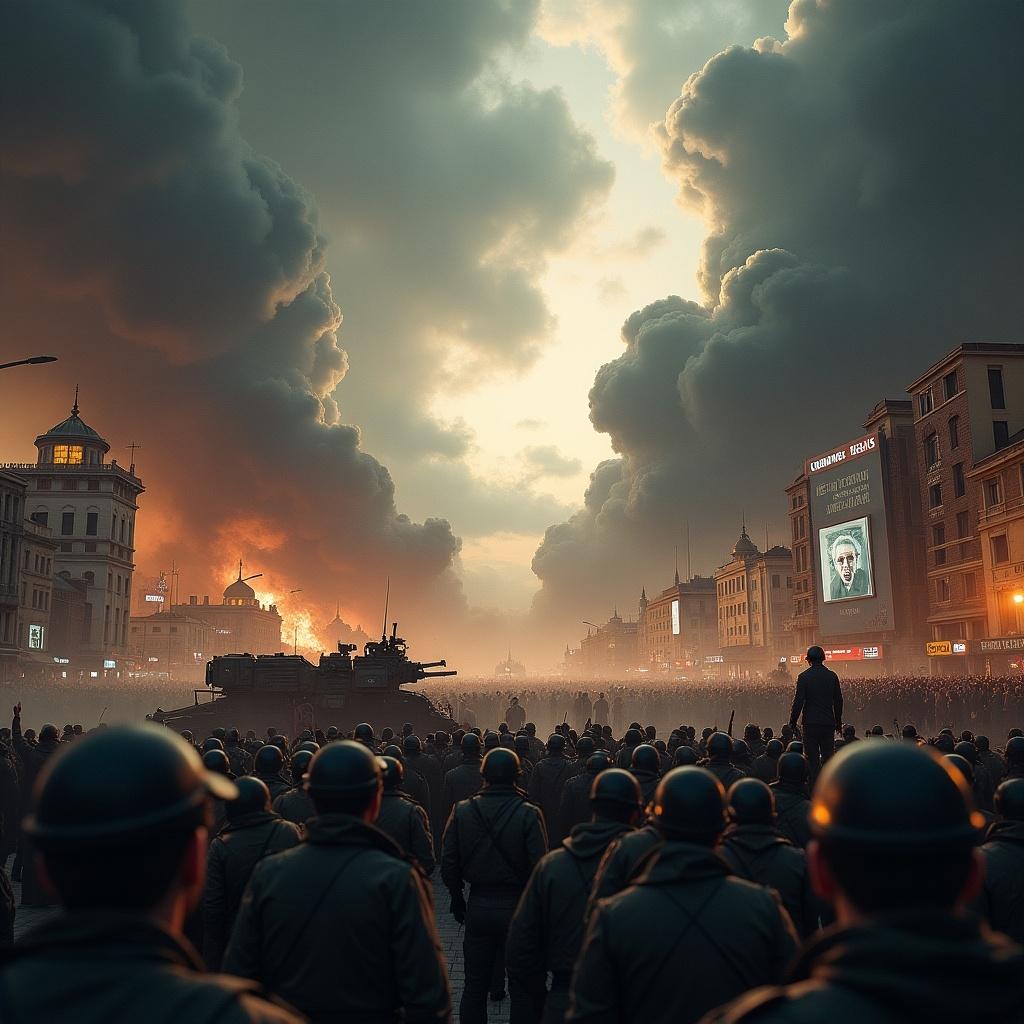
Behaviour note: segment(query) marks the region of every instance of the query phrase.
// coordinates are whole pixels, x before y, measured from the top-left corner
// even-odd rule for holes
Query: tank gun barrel
[[[421,674],[421,678],[435,678],[455,676],[458,674],[456,670],[447,670],[449,671],[431,672],[424,672]]]
[[[419,668],[426,669],[439,667],[446,668],[446,660],[442,659],[437,661],[432,662],[420,663]]]

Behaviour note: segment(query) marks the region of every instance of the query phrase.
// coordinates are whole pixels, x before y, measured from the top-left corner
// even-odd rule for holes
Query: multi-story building
[[[792,551],[777,544],[762,553],[750,539],[744,525],[729,562],[719,567],[715,574],[718,624],[718,643],[726,672],[732,677],[772,671],[790,653],[791,639],[784,625],[791,615],[793,587]]]
[[[623,620],[615,609],[612,617],[603,625],[592,627],[577,649],[566,653],[567,672],[594,679],[622,679],[626,673],[636,671],[638,655],[638,622]]]
[[[176,604],[171,607],[171,613],[204,622],[211,628],[212,634],[206,649],[210,656],[234,653],[269,654],[282,652],[281,619],[275,604],[261,605],[253,589],[243,580],[241,565],[238,578],[224,590],[222,604],[211,604],[208,596],[203,597],[201,603],[196,595],[190,596],[188,604]]]
[[[928,559],[929,637],[943,653],[930,659],[931,671],[946,674],[984,672],[985,662],[979,641],[989,633],[989,612],[978,520],[986,506],[983,496],[984,476],[970,471],[1009,444],[1010,438],[1024,428],[1024,344],[963,344],[947,354],[908,386],[914,405],[918,469]]]
[[[85,584],[86,610],[81,656],[95,671],[115,675],[121,672],[120,660],[126,654],[132,577],[134,566],[134,529],[138,497],[145,488],[133,470],[105,460],[111,446],[80,418],[77,396],[69,417],[35,439],[38,455],[36,464],[9,464],[1,468],[28,480],[25,513],[34,522],[52,529],[58,545],[53,557],[55,575]]]
[[[682,583],[677,570],[673,585],[651,599],[647,598],[645,588],[641,593],[638,622],[638,662],[641,667],[654,672],[683,672],[702,670],[706,658],[718,654],[717,606],[715,580],[697,575]]]
[[[987,616],[987,634],[979,643],[977,654],[984,659],[984,671],[1000,675],[1024,660],[1024,430],[1009,438],[1007,446],[980,460],[968,474],[968,479],[978,487],[982,503],[978,519],[978,533],[982,557]]]
[[[134,616],[130,618],[129,649],[141,672],[165,674],[186,680],[201,680],[205,678],[205,666],[211,655],[215,633],[209,624],[196,618],[175,611],[157,613],[146,616]]]
[[[816,574],[814,565],[813,538],[810,525],[809,482],[806,472],[802,472],[786,489],[791,538],[793,593],[792,613],[784,625],[790,636],[790,648],[796,654],[819,642],[816,590]]]
[[[8,472],[0,471],[0,682],[16,678],[21,674],[18,665],[18,623],[19,589],[18,580],[23,530],[25,496],[27,488],[24,480]]]
[[[38,670],[51,668],[53,664],[49,653],[51,637],[50,621],[54,571],[53,560],[57,545],[50,528],[28,519],[24,524],[19,573],[18,647],[20,659],[25,667],[34,665]]]

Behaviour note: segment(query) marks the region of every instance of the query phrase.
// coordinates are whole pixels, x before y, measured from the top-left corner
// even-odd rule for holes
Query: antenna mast
[[[387,577],[385,605],[382,629],[382,642],[386,640],[387,636],[388,609],[389,603],[390,577]]]

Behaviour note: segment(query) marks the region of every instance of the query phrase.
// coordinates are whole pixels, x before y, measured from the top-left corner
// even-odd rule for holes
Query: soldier
[[[1013,779],[1001,783],[996,792],[995,807],[999,819],[989,829],[981,849],[985,862],[985,874],[983,886],[976,904],[978,910],[993,928],[1004,933],[1020,944],[1024,944],[1024,779]]]
[[[521,732],[514,737],[513,748],[520,760],[521,770],[521,786],[528,791],[530,778],[534,767],[534,762],[531,757],[531,748],[529,735]]]
[[[466,731],[458,729],[453,733],[451,749],[444,756],[442,760],[442,781],[449,771],[463,763],[462,741],[466,735]]]
[[[805,658],[809,667],[798,675],[796,692],[791,710],[789,726],[795,730],[798,719],[802,717],[802,735],[806,746],[811,779],[816,778],[821,765],[831,757],[834,751],[834,736],[842,728],[843,699],[838,675],[824,666],[825,652],[819,645],[809,647]]]
[[[1002,780],[1006,770],[1006,766],[999,754],[991,750],[989,738],[983,735],[978,735],[975,739],[975,744],[978,754],[978,758],[987,770],[994,787],[998,786]]]
[[[202,754],[202,762],[205,769],[210,772],[222,775],[232,781],[236,778],[231,771],[230,764],[224,751],[220,749],[214,748]],[[226,801],[214,799],[212,809],[211,835],[217,835],[227,820]]]
[[[539,761],[531,774],[528,791],[531,801],[538,805],[544,817],[548,840],[552,849],[559,845],[564,835],[560,824],[558,812],[561,800],[563,785],[572,775],[572,764],[565,755],[565,736],[554,732],[549,738],[547,746],[547,756]]]
[[[378,747],[375,740],[374,731],[371,725],[367,723],[358,723],[353,731],[353,740],[362,744],[374,753],[378,753]]]
[[[257,977],[316,1021],[393,1019],[444,1021],[451,1019],[448,979],[430,901],[419,872],[389,837],[374,827],[383,794],[380,762],[363,743],[341,740],[322,749],[311,762],[306,786],[318,813],[307,822],[308,836],[298,847],[262,861],[253,872],[224,959],[225,969],[243,977]]]
[[[766,743],[764,752],[753,760],[751,767],[751,776],[767,784],[774,782],[777,777],[778,760],[784,751],[783,743],[776,739],[771,739]]]
[[[790,985],[757,990],[708,1016],[706,1024],[771,1024],[796,1021],[867,1022],[874,1024],[969,1019],[1019,1022],[1024,1004],[1024,952],[1003,936],[982,930],[977,920],[962,912],[978,892],[982,879],[981,853],[974,848],[979,828],[967,783],[930,749],[899,743],[859,743],[842,750],[822,769],[810,811],[814,840],[807,851],[811,875],[818,894],[835,908],[839,924],[806,947],[790,973]]]
[[[529,758],[535,766],[545,755],[545,745],[536,737],[536,725],[532,722],[527,722],[523,729],[529,738],[530,748]]]
[[[300,834],[305,835],[305,822],[315,814],[315,808],[304,786],[304,777],[314,755],[308,751],[298,751],[293,757],[290,765],[293,787],[277,796],[273,801],[273,810],[285,820],[299,826]]]
[[[25,822],[65,913],[22,938],[17,946],[0,952],[0,1014],[4,1021],[44,1021],[50,1024],[142,1021],[158,1024],[253,1024],[297,1024],[300,1018],[264,998],[258,986],[237,979],[207,975],[194,950],[181,938],[182,921],[202,895],[209,796],[232,800],[238,790],[226,777],[205,772],[194,749],[163,727],[148,725],[109,728],[78,740],[46,766],[38,779],[36,811]]]
[[[806,790],[809,767],[805,758],[800,754],[788,751],[778,759],[778,780],[771,785],[776,807],[776,828],[782,836],[801,849],[805,848],[810,838],[810,829],[808,817],[810,806]]]
[[[609,706],[604,693],[602,692],[594,703],[593,710],[594,722],[603,725],[609,723]]]
[[[443,782],[440,766],[436,760],[423,753],[423,746],[418,736],[411,734],[403,737],[402,748],[405,768],[418,774],[425,780],[429,798],[424,807],[433,828],[443,828],[443,822],[439,822]]]
[[[775,805],[771,789],[760,780],[745,779],[733,784],[727,794],[731,824],[724,834],[719,852],[735,875],[774,889],[779,895],[801,938],[804,939],[819,927],[819,908],[811,887],[804,852],[779,834],[775,828]]]
[[[451,911],[459,923],[465,923],[464,952],[465,984],[459,1011],[461,1024],[483,1024],[487,1018],[487,996],[498,963],[503,965],[506,934],[519,899],[534,867],[548,849],[542,814],[515,785],[519,772],[518,757],[512,752],[500,747],[487,755],[481,767],[485,784],[481,792],[455,805],[443,836],[441,871],[443,881],[451,895]],[[518,1022],[528,1001],[511,979],[512,1019]],[[470,888],[468,905],[462,891],[466,882]]]
[[[971,782],[976,804],[982,811],[991,812],[994,807],[994,799],[995,785],[984,764],[979,760],[977,748],[973,742],[963,741],[955,745],[953,753],[959,755],[970,763],[972,771],[972,777]]]
[[[267,786],[273,801],[292,787],[282,774],[284,762],[282,753],[278,745],[268,744],[260,748],[254,759],[253,775],[263,781]]]
[[[732,876],[713,849],[725,826],[725,795],[720,782],[702,767],[675,768],[663,778],[656,793],[653,819],[665,840],[658,854],[628,889],[598,903],[590,922],[573,978],[567,1021],[669,1020],[683,1024],[696,1021],[707,1011],[756,985],[780,980],[798,944],[793,925],[775,892]]]
[[[584,915],[593,879],[604,851],[612,840],[633,829],[641,814],[641,790],[635,778],[623,770],[613,769],[577,777],[592,784],[589,799],[592,813],[590,821],[575,825],[560,849],[548,853],[535,868],[510,925],[506,955],[510,981],[515,978],[521,991],[532,1000],[529,1019],[555,1024],[564,1020],[573,966],[582,944]],[[549,971],[552,976],[551,990],[545,994],[545,980]]]
[[[660,755],[655,747],[649,744],[640,744],[634,748],[631,758],[631,765],[630,770],[640,785],[644,807],[652,800],[660,778],[661,760]]]
[[[563,789],[558,813],[561,830],[567,835],[576,826],[588,820],[592,811],[590,795],[595,776],[612,766],[610,760],[603,751],[591,755],[587,760],[584,772],[568,780]]]
[[[509,706],[505,713],[504,721],[512,732],[515,733],[522,729],[526,720],[526,714],[517,697],[513,695]]]
[[[725,733],[715,732],[707,740],[708,763],[704,767],[719,779],[725,789],[746,776],[744,772],[732,764],[733,740]]]
[[[1024,778],[1024,736],[1013,736],[1008,739],[1005,747],[1006,765],[1005,779]]]
[[[404,770],[403,788],[408,799],[412,799],[426,811],[430,806],[430,794],[428,785],[425,778],[417,772],[408,767],[401,749],[397,744],[390,744],[382,750],[382,755],[394,758],[402,763]]]
[[[694,766],[698,764],[698,758],[697,751],[690,745],[682,744],[676,748],[672,758],[672,767]]]
[[[627,769],[631,766],[632,753],[636,746],[643,742],[643,735],[638,727],[632,726],[625,732],[622,745],[618,750],[616,756],[616,767]]]
[[[241,744],[239,730],[233,728],[227,731],[224,742],[224,749],[231,764],[231,768],[236,777],[252,774],[253,758]]]
[[[442,795],[445,823],[449,821],[453,808],[458,802],[474,795],[483,786],[483,779],[480,772],[481,756],[481,747],[480,738],[474,733],[465,733],[460,744],[461,760],[459,765],[451,769],[444,777]]]
[[[402,790],[404,765],[395,758],[385,756],[384,760],[383,795],[376,826],[392,838],[405,853],[417,861],[425,877],[429,877],[434,870],[435,862],[432,833],[425,809]]]
[[[249,776],[236,780],[238,797],[226,802],[227,814],[226,824],[211,842],[207,856],[207,872],[203,903],[203,953],[206,964],[211,970],[219,970],[225,948],[233,926],[243,894],[255,865],[265,857],[296,846],[300,841],[300,832],[297,826],[283,819],[271,810],[269,790],[261,780]]]

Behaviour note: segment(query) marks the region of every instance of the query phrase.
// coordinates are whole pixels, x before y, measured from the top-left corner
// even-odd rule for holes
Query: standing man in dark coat
[[[469,732],[463,736],[460,743],[461,757],[460,763],[445,774],[442,790],[442,803],[445,824],[449,821],[452,811],[458,802],[469,798],[479,791],[483,784],[483,778],[481,774],[481,763],[482,745],[479,737],[474,733]]]
[[[733,746],[733,740],[727,733],[715,732],[710,735],[707,741],[707,747],[708,761],[703,767],[716,776],[726,791],[734,783],[745,777],[746,772],[732,764]]]
[[[798,944],[794,928],[776,893],[733,876],[713,850],[725,824],[725,794],[718,780],[703,768],[687,767],[670,770],[657,789],[654,817],[665,843],[644,872],[622,893],[599,902],[590,922],[572,981],[568,1022],[665,1021],[692,1024],[709,1010],[761,983],[780,982]]]
[[[575,775],[567,782],[563,788],[559,809],[560,826],[565,833],[570,833],[575,826],[588,821],[592,812],[591,793],[595,776],[612,766],[610,760],[604,752],[597,752],[590,755],[586,762],[584,773]]]
[[[517,733],[525,725],[526,719],[526,713],[519,701],[518,697],[512,696],[510,706],[506,709],[504,720],[513,734]]]
[[[381,805],[382,787],[380,760],[362,743],[343,741],[327,745],[313,757],[306,784],[318,813],[307,822],[307,839],[295,848],[261,861],[252,874],[224,960],[224,969],[239,976],[258,979],[302,1010],[316,1024],[345,1020],[402,1020],[419,1024],[450,1021],[448,976],[430,902],[419,872],[390,838],[373,826]]]
[[[272,802],[273,811],[289,822],[299,827],[300,834],[304,835],[306,821],[315,814],[315,808],[304,786],[304,777],[314,755],[308,751],[303,750],[297,752],[292,758],[290,767],[293,783],[293,788],[277,796]]]
[[[990,826],[981,849],[986,867],[983,887],[976,902],[977,909],[993,928],[1007,935],[1019,944],[1024,944],[1024,779],[1012,779],[1002,783],[996,790],[995,805],[998,820]]]
[[[544,1024],[561,1024],[567,1008],[572,971],[582,943],[585,911],[593,879],[602,855],[611,841],[634,828],[641,812],[642,798],[637,780],[625,770],[614,769],[578,777],[591,782],[591,821],[575,825],[562,847],[547,854],[537,865],[522,896],[509,929],[506,958],[510,979],[516,979],[532,1001],[531,1021],[543,1020]],[[551,991],[545,992],[546,974],[552,973]]]
[[[801,849],[806,847],[810,838],[810,827],[809,822],[810,802],[807,795],[808,765],[803,755],[795,752],[787,752],[780,756],[778,763],[778,780],[770,785],[776,806],[776,828],[782,836]]]
[[[187,912],[199,901],[203,884],[210,795],[229,800],[236,796],[235,785],[225,777],[205,772],[195,750],[167,728],[151,725],[109,728],[71,742],[40,774],[35,813],[25,821],[64,911],[20,938],[18,945],[0,952],[0,1019],[55,1024],[182,1024],[300,1024],[301,1017],[268,1000],[257,984],[209,974],[181,932]]]
[[[544,818],[548,838],[551,848],[558,847],[563,837],[559,816],[559,810],[563,787],[573,773],[572,763],[565,755],[565,737],[557,732],[548,737],[547,755],[536,764],[530,778],[528,793],[531,801],[539,806]]]
[[[821,767],[833,754],[835,734],[842,730],[843,700],[839,678],[836,673],[824,667],[825,653],[821,647],[815,645],[808,649],[806,657],[809,667],[798,676],[796,692],[790,715],[790,726],[795,729],[798,719],[802,717],[804,752],[809,762],[812,785]]]
[[[460,1024],[486,1024],[488,991],[498,963],[503,969],[506,936],[514,911],[531,872],[548,848],[542,815],[515,785],[519,772],[518,756],[512,751],[499,747],[489,752],[481,767],[486,785],[481,792],[455,805],[442,840],[441,877],[451,896],[451,910],[459,924],[465,923],[464,950],[465,985],[459,1011]],[[510,981],[511,1019],[516,1024],[529,1019],[530,1000],[513,977]],[[470,890],[468,905],[462,891],[467,882]]]
[[[431,875],[435,866],[434,842],[426,812],[422,806],[403,791],[404,767],[401,761],[386,755],[383,759],[386,766],[383,779],[384,787],[380,812],[375,823],[378,828],[393,839],[406,855],[415,859],[426,877]]]

